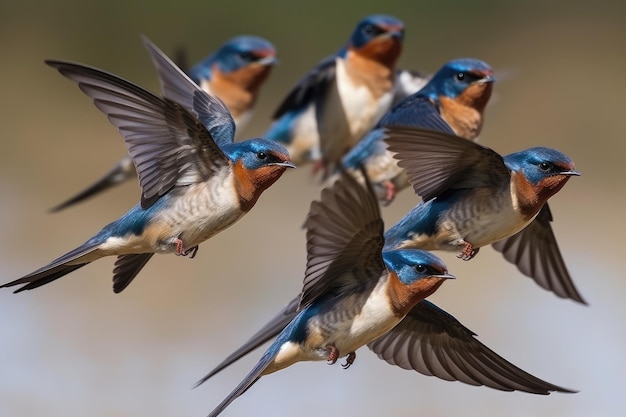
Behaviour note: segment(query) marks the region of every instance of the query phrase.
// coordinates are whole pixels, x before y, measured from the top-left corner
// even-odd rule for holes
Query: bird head
[[[522,205],[533,205],[537,212],[546,201],[560,190],[572,176],[580,176],[579,172],[575,170],[573,161],[566,155],[558,150],[542,147],[534,147],[504,157],[506,165],[512,172],[514,178],[516,193]]]
[[[445,265],[441,259],[429,252],[415,249],[400,249],[383,252],[383,259],[390,273],[389,292],[393,307],[397,314],[404,315],[416,304],[436,291],[445,280],[456,278],[449,274]]]
[[[482,112],[487,104],[492,92],[493,83],[495,79],[492,68],[485,62],[477,59],[469,58],[463,58],[450,61],[443,66],[433,77],[430,81],[419,93],[423,94],[436,101],[443,97],[453,99]]]
[[[209,80],[218,73],[222,77],[227,79],[245,89],[251,91],[258,89],[269,75],[273,66],[277,63],[275,46],[264,38],[253,36],[238,36],[227,41],[215,52],[190,70],[192,78],[199,84],[204,80]]]
[[[358,23],[350,38],[348,49],[354,51],[360,55],[379,62],[390,67],[394,66],[402,50],[402,45],[404,37],[404,26],[403,22],[391,16],[383,15],[372,15],[365,18]]]
[[[264,191],[280,178],[287,168],[295,168],[287,150],[278,143],[265,139],[257,138],[226,145],[223,149],[227,156],[233,161],[236,184],[244,209],[252,207],[260,195]]]

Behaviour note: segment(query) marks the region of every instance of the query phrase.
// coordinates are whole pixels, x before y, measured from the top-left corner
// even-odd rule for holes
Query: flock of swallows
[[[450,60],[432,78],[395,68],[403,44],[404,24],[392,16],[372,15],[359,22],[345,45],[305,75],[282,102],[265,137],[234,142],[235,131],[248,122],[258,93],[277,59],[274,46],[260,37],[244,36],[231,39],[217,51],[185,73],[147,38],[143,39],[159,75],[162,98],[115,75],[85,65],[53,60],[45,62],[76,83],[119,130],[130,154],[94,185],[52,210],[60,210],[137,175],[141,189],[141,202],[79,246],[39,269],[1,287],[22,286],[14,292],[37,288],[103,257],[116,255],[112,290],[122,292],[156,252],[194,257],[199,244],[232,225],[253,207],[262,193],[296,164],[312,163],[329,180],[318,201],[312,202],[306,222],[307,264],[302,292],[253,337],[203,378],[198,385],[274,337],[274,341],[254,368],[209,416],[216,416],[261,377],[304,360],[327,360],[331,365],[345,355],[344,369],[354,363],[356,350],[364,344],[386,362],[427,375],[508,391],[518,390],[538,394],[573,391],[545,382],[513,365],[479,342],[471,331],[453,317],[425,299],[453,276],[431,250],[459,251],[458,257],[470,261],[482,246],[490,244],[542,288],[584,304],[567,271],[550,224],[553,218],[546,201],[561,189],[570,177],[579,175],[569,157],[551,148],[535,147],[504,156],[474,142],[480,132],[495,78],[489,65],[477,59]],[[396,193],[410,184],[421,200],[401,221],[385,232],[379,205],[391,203]]]

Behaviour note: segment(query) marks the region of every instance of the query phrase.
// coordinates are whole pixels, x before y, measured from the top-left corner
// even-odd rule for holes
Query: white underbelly
[[[307,324],[308,334],[306,342],[299,344],[290,342],[283,344],[272,364],[268,367],[266,374],[291,365],[299,361],[318,361],[327,360],[331,351],[329,346],[334,346],[339,351],[339,357],[343,357],[365,345],[393,328],[400,320],[392,311],[385,289],[386,281],[381,281],[367,299],[361,295],[351,296],[341,300],[329,310],[325,310],[321,315],[311,318]]]
[[[533,220],[524,217],[519,211],[514,208],[514,202],[507,193],[495,195],[487,189],[475,193],[470,197],[473,202],[470,206],[459,202],[457,210],[453,210],[441,224],[443,230],[453,228],[458,235],[467,242],[471,243],[475,247],[486,246],[518,232],[528,225]]]
[[[393,89],[379,97],[374,97],[372,93],[366,85],[357,85],[353,84],[346,71],[345,66],[342,60],[337,60],[337,85],[338,95],[345,118],[348,122],[348,127],[351,137],[351,141],[350,145],[352,146],[374,127],[375,125],[390,108],[393,97]]]
[[[347,73],[343,60],[337,58],[336,81],[334,86],[328,90],[323,110],[322,123],[318,126],[324,157],[328,160],[335,161],[340,158],[362,138],[365,134],[371,130],[389,108],[393,98],[393,91],[388,92],[379,97],[375,97],[368,87],[364,84],[358,85],[354,84]]]
[[[147,252],[164,253],[171,253],[177,250],[176,241],[181,240],[183,245],[183,251],[196,246],[235,223],[244,213],[239,206],[239,200],[234,190],[233,177],[231,173],[225,181],[215,180],[185,187],[180,194],[172,198],[164,208],[150,220],[140,235],[131,234],[122,238],[111,238],[107,240],[107,249],[115,250],[117,254],[124,253],[143,253]]]

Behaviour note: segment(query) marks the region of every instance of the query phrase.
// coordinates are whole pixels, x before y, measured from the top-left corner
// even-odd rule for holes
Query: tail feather
[[[27,290],[31,290],[47,284],[72,272],[88,264],[86,263],[82,264],[72,265],[61,265],[46,272],[44,276],[36,275],[27,277],[16,280],[0,286],[0,288],[9,287],[21,284],[27,284],[14,291],[15,294]]]
[[[99,193],[115,186],[133,178],[136,178],[136,171],[134,166],[130,157],[125,157],[108,172],[94,183],[90,186],[67,200],[50,209],[50,212],[58,212],[83,201]]]
[[[20,278],[10,282],[0,285],[0,288],[12,287],[18,285],[27,284],[13,292],[17,293],[26,290],[30,290],[49,283],[70,273],[88,264],[98,257],[90,257],[90,260],[84,261],[84,257],[90,254],[98,249],[102,242],[102,236],[96,236],[77,248],[70,251],[35,271]]]
[[[300,295],[298,295],[284,308],[246,342],[234,352],[225,359],[193,386],[196,387],[207,381],[210,378],[270,340],[276,337],[294,318],[297,314],[298,308],[300,301]]]
[[[115,293],[118,293],[125,289],[141,270],[154,254],[155,253],[147,253],[143,254],[132,254],[119,256],[115,264],[113,282],[113,289]]]

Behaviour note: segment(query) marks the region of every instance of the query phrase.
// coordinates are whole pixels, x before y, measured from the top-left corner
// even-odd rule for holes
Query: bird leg
[[[464,241],[463,240],[461,244],[463,247],[461,251],[457,256],[459,258],[463,260],[468,261],[472,259],[479,251],[480,247],[475,249],[471,243]]]
[[[321,171],[326,172],[326,164],[324,160],[320,159],[313,162],[312,175],[315,176]]]
[[[345,363],[341,365],[343,369],[348,369],[354,362],[356,357],[356,353],[354,352],[349,352],[346,358],[346,363]]]
[[[335,364],[338,359],[339,355],[339,351],[335,345],[331,344],[326,346],[326,347],[329,351],[328,357],[327,360],[329,365],[331,365]]]
[[[397,188],[394,183],[390,180],[386,180],[383,184],[386,191],[385,196],[384,205],[387,206],[393,201],[397,192]]]
[[[178,256],[188,256],[189,254],[190,259],[194,258],[198,250],[198,245],[192,247],[186,250],[183,250],[184,248],[182,239],[176,238],[174,242],[176,246],[175,254]]]

